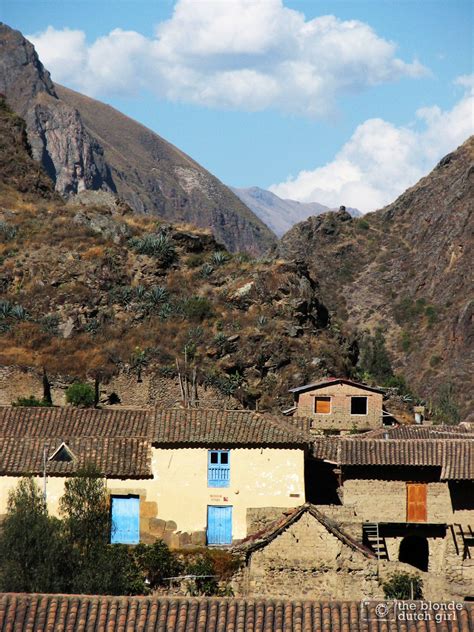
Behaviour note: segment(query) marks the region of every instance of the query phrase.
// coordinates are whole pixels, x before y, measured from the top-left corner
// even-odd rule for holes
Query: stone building
[[[403,562],[421,571],[442,577],[450,584],[453,595],[471,596],[474,582],[474,433],[467,427],[426,427],[413,426],[381,430],[351,437],[314,439],[311,481],[307,493],[315,502],[325,504],[333,517],[341,516],[341,524],[354,536],[361,539],[382,560]],[[329,487],[334,492],[329,500]],[[317,488],[318,484],[323,491],[319,494]]]
[[[380,427],[383,421],[383,392],[379,389],[345,379],[329,378],[322,381],[289,389],[294,396],[295,404],[286,413],[295,417],[304,418],[310,421],[309,428],[313,433],[329,434],[333,435],[344,434],[356,430],[360,432]]]
[[[107,481],[114,527],[111,541],[124,543],[151,542],[160,537],[173,547],[195,544],[213,544],[228,545],[247,536],[247,509],[271,506],[284,508],[297,506],[305,501],[304,465],[307,442],[305,437],[283,421],[248,411],[225,411],[190,409],[158,411],[146,410],[0,407],[0,515],[5,513],[9,491],[15,487],[20,476],[33,475],[41,487],[45,484],[48,506],[52,514],[57,514],[66,478],[91,461],[99,467]]]

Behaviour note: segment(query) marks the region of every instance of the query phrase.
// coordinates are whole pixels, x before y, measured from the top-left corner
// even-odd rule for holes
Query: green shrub
[[[435,421],[439,423],[443,423],[451,425],[455,425],[459,423],[461,418],[457,402],[455,396],[452,384],[445,384],[440,387],[435,404],[433,416]]]
[[[13,226],[4,221],[0,221],[0,240],[7,241],[14,239],[17,233],[17,229]]]
[[[182,304],[182,312],[187,319],[196,322],[200,322],[212,316],[212,306],[209,300],[206,297],[194,296],[185,300]]]
[[[58,335],[59,331],[58,327],[60,322],[59,316],[54,314],[50,314],[43,317],[40,322],[42,330],[46,333],[50,335],[54,336]]]
[[[142,572],[146,577],[152,590],[167,584],[166,578],[178,576],[182,573],[183,568],[175,553],[174,554],[162,540],[158,540],[152,545],[139,544],[135,547],[134,554],[138,564]]]
[[[365,334],[360,342],[360,354],[358,366],[362,371],[370,376],[376,381],[380,383],[385,382],[393,376],[392,368],[389,356],[385,344],[385,339],[382,331],[378,329],[373,336]]]
[[[402,331],[401,338],[401,345],[402,349],[404,352],[408,352],[411,348],[412,342],[410,333],[406,331]]]
[[[84,383],[76,382],[67,388],[66,393],[66,401],[77,407],[91,407],[95,405],[95,394],[94,389],[91,385]]]
[[[434,368],[438,366],[441,363],[442,359],[439,355],[432,355],[429,362],[430,366],[430,367]]]
[[[428,305],[425,309],[425,314],[427,318],[428,322],[428,324],[430,327],[434,325],[437,321],[438,320],[438,316],[437,311],[435,307],[431,305]]]
[[[386,599],[399,599],[403,600],[412,599],[418,600],[423,598],[422,590],[423,586],[423,580],[417,575],[404,572],[400,572],[392,575],[389,578],[383,585],[384,594]]]
[[[28,397],[18,398],[16,401],[12,402],[12,406],[17,407],[49,407],[51,404],[43,399],[39,399],[32,395]]]
[[[357,228],[359,228],[363,230],[368,230],[370,227],[370,225],[368,221],[364,219],[359,219],[356,224]]]

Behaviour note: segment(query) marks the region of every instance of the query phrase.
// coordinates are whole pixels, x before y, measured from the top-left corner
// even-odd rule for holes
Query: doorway
[[[399,561],[409,564],[422,571],[428,571],[429,557],[429,547],[427,538],[413,535],[414,536],[407,536],[401,541],[399,551]]]

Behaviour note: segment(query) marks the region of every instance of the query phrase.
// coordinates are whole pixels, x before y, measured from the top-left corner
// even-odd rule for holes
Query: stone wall
[[[160,376],[158,371],[142,371],[140,378],[133,372],[122,372],[99,385],[99,405],[106,407],[112,393],[118,397],[119,405],[125,407],[135,407],[154,406],[164,408],[176,406],[181,402],[181,394],[178,379]],[[43,398],[43,375],[41,371],[33,368],[9,367],[0,367],[0,405],[10,405],[19,398],[28,397],[32,395],[39,399]],[[234,398],[223,394],[211,387],[198,386],[198,396],[199,406],[213,408],[240,409],[242,405]],[[48,375],[53,403],[58,406],[66,405],[65,391],[73,381],[72,377]],[[90,380],[91,385],[95,384]]]
[[[406,496],[406,480],[384,480],[350,479],[343,482],[343,505],[355,510],[360,521],[377,522],[405,522],[407,517]],[[442,523],[448,523],[459,522],[465,524],[474,524],[474,510],[465,509],[454,512],[448,482],[429,482],[427,493],[427,522]]]
[[[311,418],[314,430],[349,431],[353,429],[361,430],[380,427],[382,423],[382,406],[383,398],[382,394],[372,392],[344,384],[334,384],[300,393],[298,397],[296,415]],[[362,397],[367,397],[367,415],[351,415],[351,396]],[[315,413],[314,399],[319,396],[331,398],[331,412],[327,414],[319,414]]]
[[[378,583],[376,565],[358,552],[353,550],[327,531],[316,519],[306,512],[302,517],[266,546],[251,554],[242,579],[240,590],[244,595],[253,597],[270,596],[277,598],[339,599],[344,600],[360,599],[365,595],[383,597],[383,592]]]
[[[236,596],[257,598],[264,597],[298,599],[347,600],[384,599],[383,584],[393,575],[401,572],[419,576],[422,580],[424,598],[431,601],[462,600],[471,593],[474,582],[474,561],[469,559],[462,561],[462,555],[457,555],[449,531],[446,538],[429,538],[430,558],[429,572],[423,572],[407,564],[398,562],[398,550],[401,538],[392,538],[387,543],[393,560],[378,562],[349,547],[333,535],[309,513],[304,513],[302,517],[262,548],[250,553],[244,569],[234,577],[233,587]],[[248,512],[256,518],[258,513]]]

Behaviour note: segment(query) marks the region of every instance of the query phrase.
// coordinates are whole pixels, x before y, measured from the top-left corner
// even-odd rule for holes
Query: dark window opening
[[[221,456],[221,464],[226,465],[228,464],[228,453],[226,452],[222,452],[220,456]]]
[[[367,397],[353,396],[355,397],[351,397],[351,415],[367,415]]]
[[[218,462],[218,453],[216,452],[211,452],[210,457],[210,462],[213,464],[217,464]]]
[[[307,502],[318,505],[341,505],[341,500],[339,496],[339,476],[335,469],[334,465],[311,459],[307,459],[305,463],[305,497]]]
[[[429,556],[429,548],[428,541],[425,537],[417,536],[407,536],[401,541],[399,552],[399,561],[409,564],[422,571],[427,572],[428,570]]]

